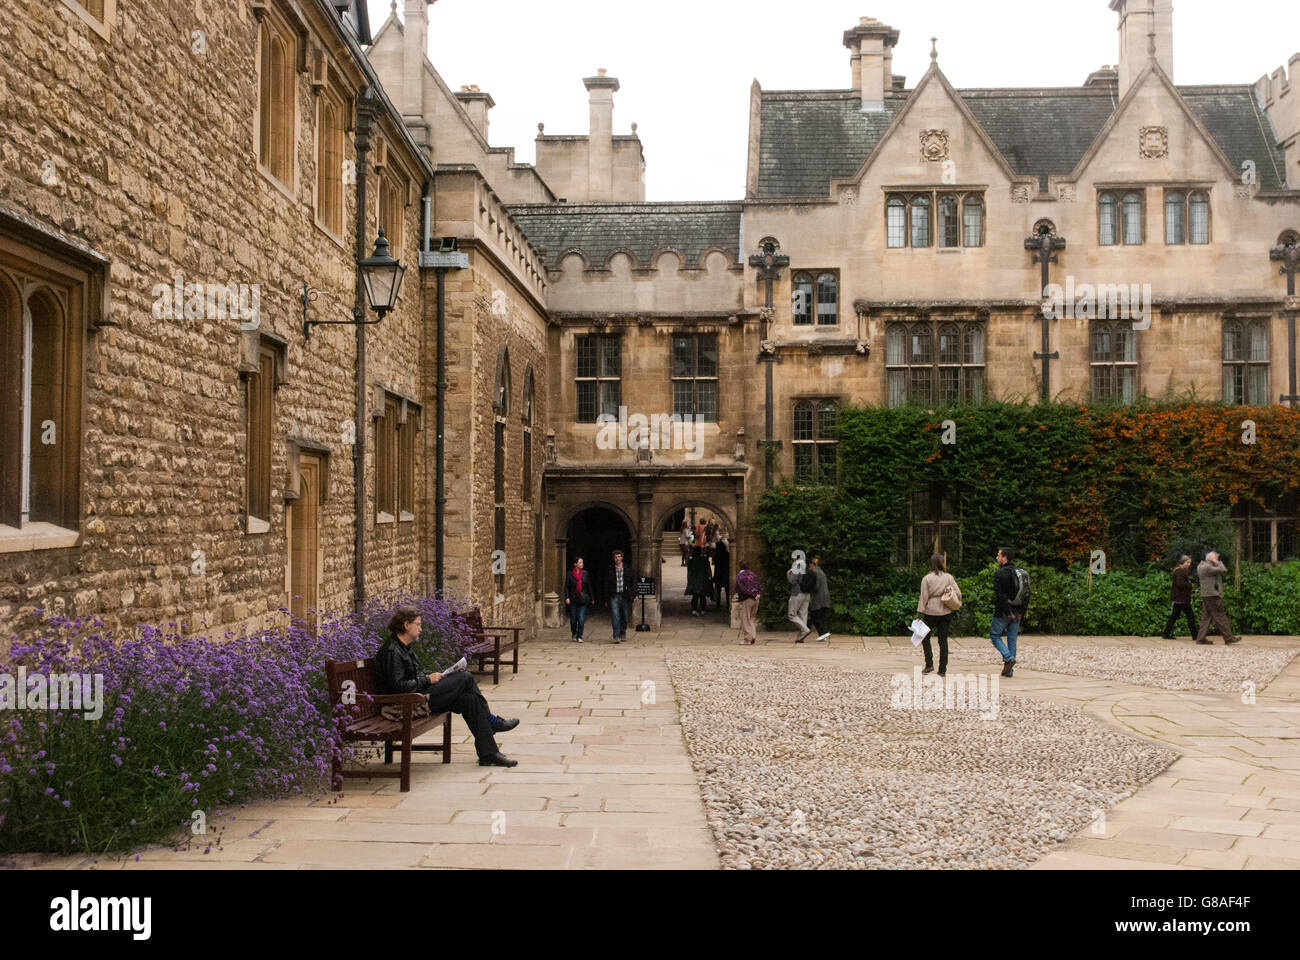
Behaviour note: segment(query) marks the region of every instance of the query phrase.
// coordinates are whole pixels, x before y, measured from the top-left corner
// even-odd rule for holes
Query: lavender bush
[[[334,717],[325,686],[324,661],[372,657],[387,636],[386,623],[396,603],[411,603],[421,610],[423,631],[416,650],[429,671],[446,668],[462,655],[468,639],[454,618],[456,604],[412,595],[376,597],[355,614],[322,616],[314,632],[300,622],[217,638],[185,636],[182,625],[140,626],[132,638],[118,638],[98,620],[49,617],[35,642],[13,645],[0,672],[15,676],[20,665],[31,674],[102,674],[104,714],[95,721],[72,709],[0,711],[0,852],[114,852],[174,836],[198,809],[210,818],[234,803],[327,788],[332,757],[352,755],[336,742]]]

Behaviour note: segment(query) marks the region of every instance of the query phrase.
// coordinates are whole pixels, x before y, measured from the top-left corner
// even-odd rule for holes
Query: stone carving
[[[925,130],[921,135],[921,156],[924,161],[939,162],[949,159],[949,140],[950,136],[947,130]]]
[[[1014,203],[1029,203],[1031,199],[1030,187],[1024,183],[1013,186],[1012,199]]]
[[[840,198],[841,203],[847,206],[853,206],[856,204],[858,197],[857,191],[852,188],[841,189]]]
[[[1234,198],[1240,200],[1249,200],[1252,196],[1252,190],[1251,186],[1239,185],[1234,188]]]
[[[1166,127],[1160,126],[1147,126],[1140,129],[1139,143],[1140,149],[1140,156],[1145,159],[1163,159],[1169,156],[1168,142],[1168,131]]]
[[[1060,201],[1071,203],[1075,202],[1076,198],[1076,189],[1074,184],[1058,184],[1058,197]]]

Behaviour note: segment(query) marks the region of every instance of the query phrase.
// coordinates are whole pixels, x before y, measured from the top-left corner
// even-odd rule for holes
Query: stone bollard
[[[544,595],[543,602],[543,625],[548,628],[558,628],[565,625],[565,621],[561,614],[560,603],[560,596],[556,593],[552,592]]]

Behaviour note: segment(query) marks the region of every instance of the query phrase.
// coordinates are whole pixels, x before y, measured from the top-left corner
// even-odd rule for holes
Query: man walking
[[[1171,575],[1171,594],[1172,610],[1163,633],[1163,638],[1169,640],[1176,639],[1173,631],[1180,614],[1185,614],[1189,632],[1193,638],[1198,633],[1193,615],[1191,603],[1192,595],[1192,588],[1190,580],[1191,556],[1183,555]]]
[[[678,540],[681,553],[681,564],[684,568],[688,563],[690,546],[692,537],[690,525],[688,520],[684,519]]]
[[[634,592],[634,587],[630,573],[624,565],[622,551],[616,550],[612,554],[613,562],[606,572],[604,587],[611,613],[613,636],[613,643],[624,642],[627,623],[630,618]]]
[[[1011,564],[1011,549],[1003,547],[998,551],[997,560],[999,567],[994,576],[994,613],[990,629],[992,643],[1004,659],[1001,677],[1012,677],[1015,664],[1018,634],[1025,607],[1016,605],[1015,601],[1019,599],[1020,583],[1016,570]],[[1008,640],[1005,644],[1001,639],[1004,634]]]
[[[790,596],[788,604],[788,619],[798,627],[800,631],[796,638],[795,643],[803,643],[805,639],[811,632],[807,622],[808,611],[810,602],[810,591],[804,589],[804,577],[808,575],[806,570],[797,571],[793,564],[787,572],[787,580],[790,586]]]
[[[1228,645],[1239,642],[1241,638],[1234,635],[1222,600],[1223,592],[1222,578],[1227,572],[1227,568],[1222,562],[1218,552],[1211,550],[1197,568],[1197,575],[1200,585],[1202,600],[1202,615],[1200,628],[1197,637],[1197,644],[1213,645],[1207,636],[1212,621]]]
[[[411,644],[420,634],[422,627],[419,610],[412,606],[398,606],[389,623],[390,636],[376,656],[376,681],[382,694],[418,693],[426,696],[431,714],[451,712],[460,714],[473,735],[480,766],[514,767],[519,764],[500,753],[493,734],[509,731],[520,724],[518,719],[503,719],[492,714],[471,672],[463,671],[444,676],[438,673],[425,673]]]
[[[809,617],[818,635],[816,640],[828,643],[830,636],[828,623],[830,602],[828,580],[825,573],[821,568],[819,555],[809,559],[809,569],[814,575],[816,584],[809,601]]]
[[[756,643],[756,616],[761,596],[761,584],[758,577],[749,567],[747,563],[741,562],[736,580],[736,595],[738,599],[743,645],[752,645]]]

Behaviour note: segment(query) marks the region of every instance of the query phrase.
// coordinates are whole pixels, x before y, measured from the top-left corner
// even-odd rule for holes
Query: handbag
[[[958,612],[963,606],[961,591],[955,580],[950,578],[950,582],[939,597],[940,601],[945,608],[951,612]]]

